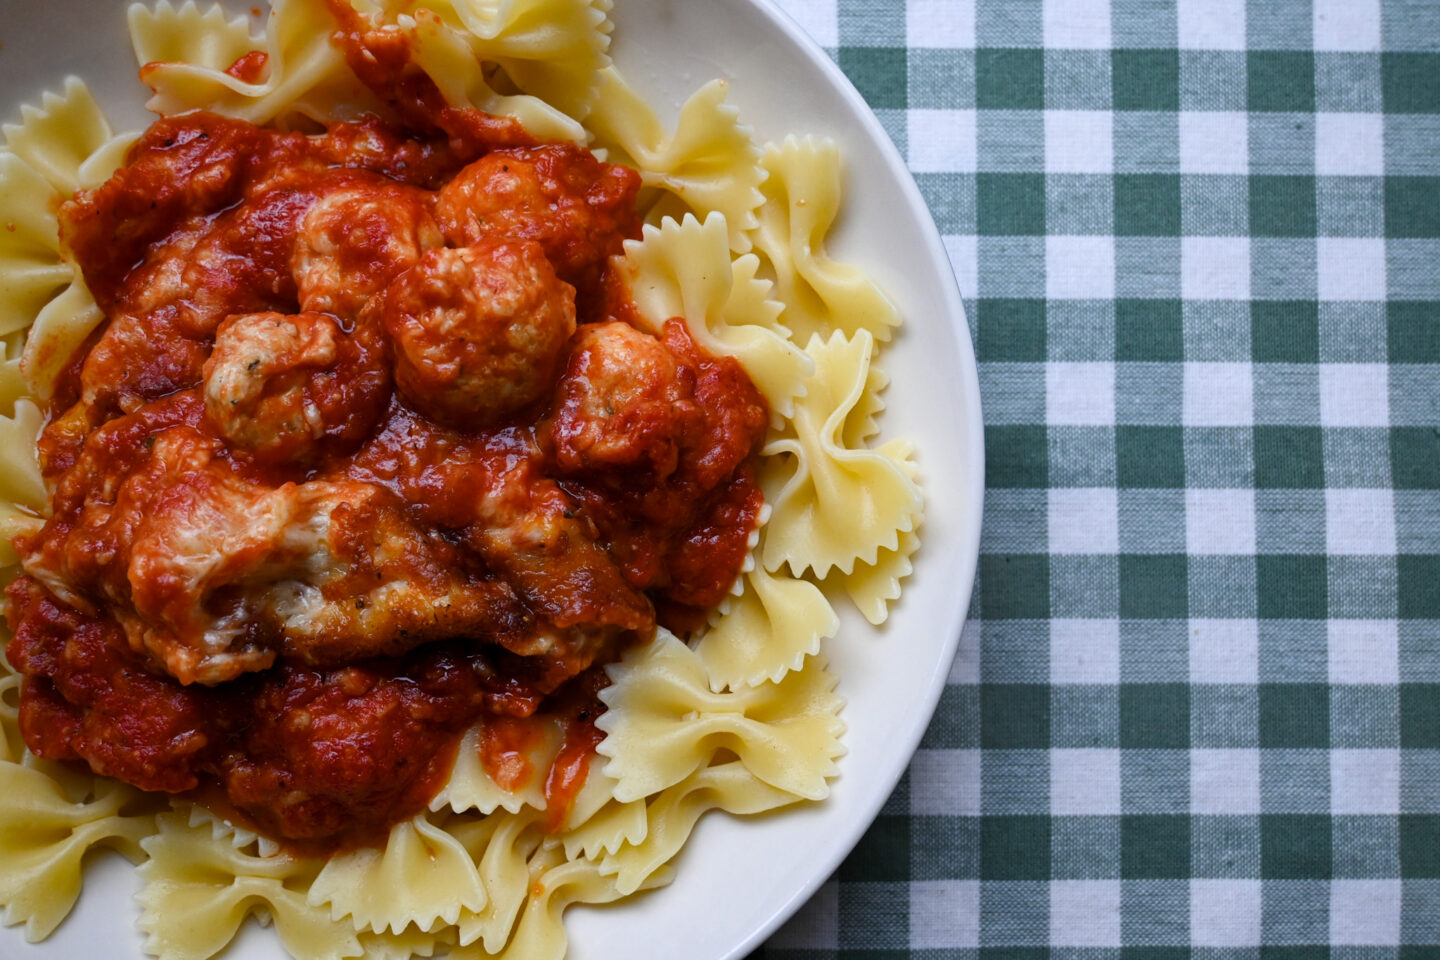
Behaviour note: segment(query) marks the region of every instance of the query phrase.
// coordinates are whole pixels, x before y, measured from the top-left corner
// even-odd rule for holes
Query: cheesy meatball
[[[623,322],[613,321],[584,326],[574,338],[573,349],[557,391],[557,405],[546,425],[545,436],[553,448],[556,463],[570,473],[615,466],[648,465],[662,478],[675,470],[683,436],[703,415],[693,398],[694,377],[659,340]]]
[[[584,283],[608,256],[621,253],[624,238],[638,235],[639,221],[634,209],[640,183],[638,174],[629,168],[603,163],[578,146],[551,143],[540,147],[496,150],[466,167],[440,191],[435,214],[448,242],[459,247],[488,238],[522,238],[539,242],[561,278],[573,283]]]
[[[203,395],[208,419],[231,446],[265,462],[310,461],[326,447],[344,448],[364,438],[388,398],[389,380],[381,335],[371,326],[360,324],[348,335],[331,315],[310,312],[293,315],[261,313],[232,316],[218,328],[214,349],[203,366]]]
[[[430,417],[456,427],[495,424],[547,394],[565,346],[575,328],[574,289],[557,278],[540,245],[527,241],[484,241],[468,248],[428,250],[413,269],[399,277],[390,287],[380,308],[395,349],[395,377],[398,388],[411,404]]]
[[[424,250],[441,246],[444,239],[430,214],[425,192],[397,184],[359,184],[327,192],[307,210],[300,224],[292,260],[292,268],[302,310],[323,312],[354,319],[371,297],[382,290],[396,275],[415,264]]]

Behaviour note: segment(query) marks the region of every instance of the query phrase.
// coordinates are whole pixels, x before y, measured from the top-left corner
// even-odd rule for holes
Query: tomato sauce
[[[27,745],[42,758],[79,763],[142,788],[190,797],[306,853],[381,842],[390,825],[423,809],[448,774],[461,733],[480,721],[485,769],[506,788],[543,780],[552,828],[559,829],[585,779],[597,742],[605,664],[664,624],[682,631],[699,625],[738,573],[762,504],[753,465],[770,413],[740,365],[700,350],[679,318],[654,335],[640,329],[612,258],[639,232],[638,175],[569,144],[539,144],[513,121],[450,107],[409,63],[404,45],[347,11],[337,35],[358,75],[389,104],[389,113],[308,133],[280,132],[204,113],[157,120],[112,179],[61,208],[62,235],[108,319],[65,369],[38,449],[53,511],[40,533],[17,541],[25,573],[8,589],[9,661],[24,675],[20,722]],[[560,720],[565,734],[549,769],[532,769],[540,723]],[[264,75],[264,55],[243,56],[229,72],[250,82]]]

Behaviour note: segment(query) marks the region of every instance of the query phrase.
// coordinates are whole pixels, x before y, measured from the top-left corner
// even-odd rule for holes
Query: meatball
[[[449,243],[461,247],[486,238],[512,237],[540,242],[560,278],[580,286],[589,282],[607,256],[621,253],[623,239],[638,235],[640,223],[634,207],[640,183],[639,174],[625,167],[602,163],[581,148],[561,143],[537,147],[497,150],[466,167],[440,191],[435,215]]]
[[[648,464],[662,480],[675,470],[682,440],[704,415],[693,399],[694,376],[661,341],[623,322],[615,321],[584,326],[575,337],[571,356],[557,390],[557,404],[544,430],[559,467],[571,473],[613,466]]]
[[[396,349],[395,374],[398,387],[409,402],[426,415],[453,427],[494,424],[544,396],[551,387],[563,349],[575,328],[574,289],[557,278],[540,245],[529,241],[484,241],[468,248],[427,250],[416,266],[391,284],[380,308]]]
[[[441,246],[444,239],[429,212],[425,192],[396,184],[385,185],[363,184],[336,189],[321,197],[306,213],[300,225],[292,261],[292,267],[302,309],[355,318],[371,296],[381,291],[396,275],[415,264],[424,250]]]
[[[380,331],[372,325],[360,324],[347,335],[332,316],[311,312],[288,316],[269,312],[233,316],[220,325],[212,353],[203,366],[203,395],[208,419],[231,445],[258,460],[275,462],[311,460],[325,449],[344,448],[360,442],[378,417],[389,394],[389,378]]]

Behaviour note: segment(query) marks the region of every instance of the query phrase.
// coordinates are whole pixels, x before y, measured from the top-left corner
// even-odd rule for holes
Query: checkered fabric
[[[980,361],[989,485],[975,603],[939,710],[899,790],[839,873],[757,957],[997,957],[1440,957],[1440,0],[780,0],[851,76],[907,158],[951,252]]]

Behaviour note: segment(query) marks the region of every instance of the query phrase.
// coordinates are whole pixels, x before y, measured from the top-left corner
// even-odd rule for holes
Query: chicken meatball
[[[424,250],[441,246],[444,239],[429,212],[424,192],[397,184],[359,184],[330,191],[309,208],[300,225],[292,261],[292,267],[302,309],[354,318],[369,300],[401,272],[415,264]]]
[[[557,403],[544,431],[559,466],[570,473],[616,466],[649,465],[661,479],[675,471],[683,436],[701,420],[702,412],[693,399],[694,377],[659,340],[620,320],[584,326],[575,336],[572,352],[557,391]]]
[[[361,323],[348,335],[331,315],[309,312],[288,316],[275,313],[241,314],[227,319],[218,329],[214,349],[203,368],[203,394],[208,418],[230,445],[264,462],[309,461],[325,449],[347,448],[363,439],[388,400],[389,382],[383,339],[377,327]]]
[[[492,425],[546,395],[552,385],[562,352],[575,327],[574,289],[556,276],[540,245],[529,241],[484,241],[468,248],[427,250],[415,267],[398,278],[389,288],[380,308],[395,347],[395,380],[404,397],[424,414],[454,427]]]
[[[459,247],[487,238],[523,238],[539,242],[561,278],[578,286],[590,282],[608,256],[621,253],[623,240],[638,235],[640,223],[634,206],[641,179],[634,170],[597,161],[585,150],[568,144],[551,144],[538,147],[496,150],[466,167],[440,191],[435,215],[448,242]]]

